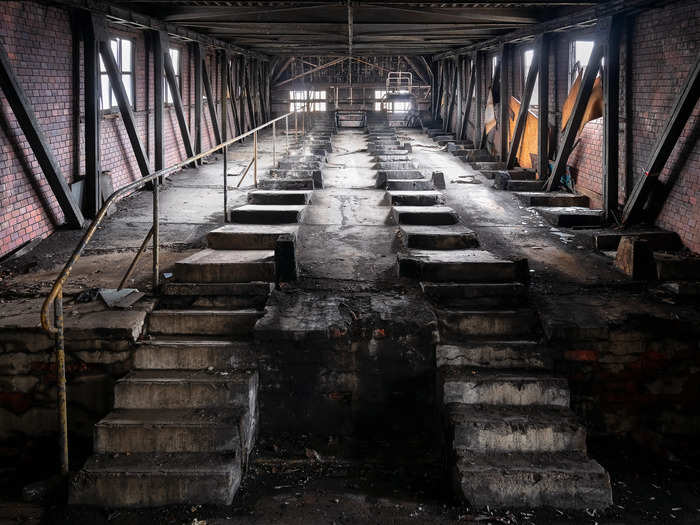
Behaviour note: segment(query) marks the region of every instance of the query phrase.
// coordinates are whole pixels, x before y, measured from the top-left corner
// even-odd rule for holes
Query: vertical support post
[[[228,62],[229,60],[228,55],[225,51],[221,51],[221,98],[220,102],[221,106],[221,135],[222,143],[227,142],[227,109],[228,79]],[[223,185],[224,207],[224,223],[228,222],[228,185],[227,181],[228,171],[228,165],[227,146],[222,147],[223,157]]]
[[[510,44],[502,44],[500,50],[500,58],[499,62],[500,74],[500,85],[499,89],[500,95],[500,106],[499,110],[500,116],[500,127],[499,134],[500,156],[502,161],[506,162],[508,153],[508,145],[509,123],[510,118],[509,101],[508,68],[509,66]]]
[[[195,100],[194,131],[194,149],[196,155],[202,152],[202,65],[201,43],[195,42],[192,47],[194,62],[194,96]]]
[[[154,163],[155,170],[158,171],[164,168],[164,118],[164,54],[167,49],[163,41],[161,32],[153,32],[154,76],[154,150],[155,154]],[[154,244],[157,237],[154,233]]]
[[[466,96],[465,106],[462,119],[460,138],[467,136],[469,118],[471,112],[472,102],[475,86],[477,80],[476,71],[476,62],[472,60],[470,69],[470,73]],[[478,105],[477,110],[478,112]]]
[[[482,64],[482,56],[478,51],[474,51],[473,60],[476,75],[475,80],[475,100],[476,105],[475,112],[475,119],[473,143],[475,148],[480,149],[483,135],[482,124],[483,99],[482,84],[482,73],[483,69]]]
[[[273,167],[276,166],[276,122],[273,122],[272,127],[273,137],[272,146],[273,166]]]
[[[208,105],[215,140],[217,145],[222,143],[217,113],[216,112],[216,104],[211,85],[211,83],[205,61],[203,59],[202,64],[202,75],[204,87],[207,99],[207,107]]]
[[[64,337],[63,293],[61,287],[54,300],[54,321],[56,329],[55,342],[57,373],[57,394],[60,457],[61,465],[60,464],[61,474],[67,475],[69,471],[68,442],[67,409],[66,380]]]
[[[618,207],[619,171],[619,81],[620,72],[619,59],[619,51],[623,20],[623,16],[617,15],[612,18],[608,33],[605,54],[605,63],[603,69],[604,108],[603,159],[603,206],[606,219],[610,219]]]
[[[256,130],[254,133],[254,184],[257,189],[257,172],[258,144],[258,133]]]
[[[538,162],[537,171],[540,180],[544,180],[549,174],[549,49],[550,35],[545,33],[541,37],[541,42],[538,52],[538,56],[534,57],[538,62],[539,66],[538,101],[539,106],[538,127],[537,133],[538,137]]]
[[[288,116],[289,115],[285,116],[285,134],[286,150],[286,154],[289,155],[289,129]]]
[[[101,206],[100,174],[100,128],[99,124],[100,114],[100,77],[98,39],[96,21],[91,13],[85,13],[84,34],[84,80],[85,102],[85,168],[86,172],[85,183],[85,215],[90,218],[94,218]]]
[[[153,180],[152,187],[153,221],[152,229],[153,231],[153,262],[152,267],[153,273],[152,282],[153,292],[155,292],[159,286],[159,191],[160,181],[158,176]]]

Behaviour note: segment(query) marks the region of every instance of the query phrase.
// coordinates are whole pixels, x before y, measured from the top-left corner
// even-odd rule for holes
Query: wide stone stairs
[[[274,281],[295,279],[296,275],[295,241],[298,225],[320,176],[307,174],[305,157],[325,157],[333,129],[318,121],[304,141],[275,167],[267,180],[275,181],[274,189],[258,189],[248,192],[248,204],[229,211],[229,223],[207,233],[207,248],[175,263],[173,282],[164,285],[156,307],[149,316],[147,333],[135,352],[134,369],[114,385],[114,410],[94,427],[94,454],[71,482],[70,502],[108,507],[153,506],[172,504],[230,504],[241,482],[256,437],[258,425],[258,381],[257,360],[253,346],[253,328],[263,312]],[[306,189],[298,189],[297,182],[311,182]]]
[[[445,458],[457,491],[474,506],[587,508],[606,507],[612,503],[609,476],[600,465],[586,456],[586,432],[569,408],[569,388],[566,380],[551,374],[552,358],[539,339],[539,320],[536,311],[527,305],[527,261],[504,259],[480,248],[476,235],[463,224],[453,209],[444,205],[439,192],[429,197],[412,196],[410,201],[395,197],[389,189],[388,194],[404,248],[398,256],[399,276],[418,279],[423,290],[432,302],[438,319],[439,341],[436,350],[438,400],[442,414]]]

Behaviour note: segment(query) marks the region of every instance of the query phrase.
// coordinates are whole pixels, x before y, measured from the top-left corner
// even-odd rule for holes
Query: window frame
[[[570,90],[576,79],[577,73],[574,68],[577,62],[576,47],[577,42],[592,42],[594,47],[597,43],[593,35],[589,34],[584,34],[574,38],[570,41],[569,54],[568,81],[568,89]],[[601,62],[601,69],[604,65],[604,57]],[[587,64],[582,66],[584,70],[589,65]],[[597,73],[597,75],[600,75],[600,67]],[[590,60],[590,53],[589,55],[589,62]],[[592,53],[593,46],[591,50]]]
[[[173,66],[179,95],[182,97],[182,51],[180,48],[172,47],[168,49],[168,50]],[[164,105],[169,106],[174,105],[174,98],[170,90],[170,87],[165,74],[163,79],[164,85]],[[174,51],[177,55],[177,60],[174,59],[173,54]]]
[[[127,97],[132,110],[136,110],[136,89],[134,64],[135,60],[135,47],[133,39],[120,36],[109,37],[110,49],[114,55],[113,42],[117,43],[117,52],[114,57],[118,67],[121,80],[127,93]],[[119,107],[101,54],[99,57],[99,105],[101,114],[111,114],[119,112]],[[130,68],[127,72],[124,68],[123,51],[123,42],[129,42],[129,60]],[[106,85],[109,92],[109,103],[105,106],[103,98],[103,83],[106,79]],[[129,76],[129,82],[125,84],[124,79],[125,74]]]
[[[289,90],[289,112],[307,112],[307,104],[309,104],[309,112],[327,112],[327,90]]]
[[[534,48],[527,48],[523,50],[521,57],[522,57],[521,65],[522,75],[522,93],[524,93],[527,77],[530,68],[535,59]],[[539,109],[538,87],[540,76],[538,73],[535,82],[530,100],[529,109]],[[528,53],[530,56],[530,64],[527,66],[527,59]]]

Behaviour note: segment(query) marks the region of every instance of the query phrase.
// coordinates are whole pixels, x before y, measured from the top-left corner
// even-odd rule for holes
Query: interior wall
[[[628,17],[621,41],[620,58],[620,131],[618,177],[620,208],[624,204],[636,181],[642,176],[655,144],[669,117],[675,101],[698,57],[697,43],[700,39],[700,7],[691,0],[684,0]],[[686,246],[694,252],[700,252],[700,208],[697,204],[700,197],[700,146],[697,141],[700,107],[696,107],[683,132],[660,178],[667,196],[655,222],[660,227],[677,232]],[[602,208],[603,180],[603,117],[587,122],[567,162],[576,181],[576,190],[590,197],[592,207]],[[550,76],[548,120],[553,133],[553,143],[558,144],[561,139],[561,109],[569,90],[569,55],[572,40],[590,38],[590,30],[552,34],[549,54]],[[531,47],[532,43],[513,46],[510,63],[505,72],[509,93],[519,99],[522,95],[522,52]],[[497,51],[481,53],[482,69],[480,79],[484,105],[491,85],[491,60]],[[500,155],[498,138],[499,125],[487,138],[487,148],[496,155]],[[470,114],[472,124],[478,109],[474,108]],[[555,157],[556,149],[550,146],[550,157]],[[445,118],[446,110],[443,104],[441,115]],[[450,129],[457,127],[453,119]]]
[[[9,55],[12,66],[31,104],[66,181],[70,184],[84,177],[84,116],[83,61],[81,56],[78,86],[73,86],[73,38],[69,11],[32,2],[2,2],[0,6],[0,38]],[[46,237],[64,222],[64,217],[47,181],[3,94],[0,92],[0,247],[0,257],[35,239]],[[110,34],[131,39],[134,45],[134,112],[137,129],[154,170],[153,81],[153,54],[146,43],[146,31],[108,27]],[[140,174],[121,116],[118,111],[102,113],[100,121],[100,146],[101,170],[110,172],[115,190],[139,178]],[[181,51],[181,93],[191,136],[194,132],[194,66],[191,45],[171,39],[170,46]],[[167,104],[164,113],[164,149],[166,166],[187,159],[173,106]],[[220,122],[220,63],[213,49],[204,49]],[[203,103],[202,130],[202,149],[206,150],[215,144],[213,128],[207,105]],[[230,105],[228,110],[229,138],[235,131]],[[73,89],[80,92],[80,105],[74,108]]]

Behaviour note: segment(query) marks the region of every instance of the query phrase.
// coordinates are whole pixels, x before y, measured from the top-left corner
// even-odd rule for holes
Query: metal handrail
[[[159,179],[216,152],[223,150],[224,156],[224,217],[227,212],[227,161],[226,152],[228,147],[250,135],[254,135],[254,159],[257,160],[257,132],[269,126],[273,125],[273,141],[276,140],[276,122],[284,119],[287,133],[289,129],[289,116],[294,114],[296,131],[297,109],[274,119],[205,151],[133,182],[113,192],[104,203],[93,220],[55,281],[51,290],[41,308],[41,325],[44,330],[55,336],[60,443],[61,447],[61,473],[68,474],[67,412],[64,338],[63,301],[63,288],[73,268],[106,215],[108,209],[116,202],[151,182],[153,187],[153,225],[120,285],[120,290],[133,270],[136,262],[147,245],[149,238],[153,237],[153,287],[155,291],[159,281]],[[54,327],[49,320],[49,309],[54,304]],[[289,143],[287,138],[287,151],[289,151]],[[254,169],[257,171],[257,162]],[[257,173],[255,175],[257,186]]]

